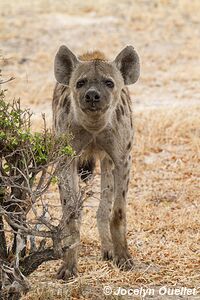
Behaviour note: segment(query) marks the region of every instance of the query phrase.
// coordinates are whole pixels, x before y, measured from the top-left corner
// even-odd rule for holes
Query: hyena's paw
[[[114,257],[113,261],[116,266],[121,270],[123,271],[127,271],[132,270],[134,266],[134,262],[132,257],[128,251],[124,253],[119,255],[119,254],[114,255]]]
[[[57,274],[56,278],[60,280],[68,281],[68,280],[72,279],[77,276],[77,267],[75,265],[70,267],[70,269],[64,262],[59,269],[57,273]]]
[[[113,251],[112,247],[110,248],[102,248],[101,252],[102,260],[107,261],[112,260],[113,258]]]

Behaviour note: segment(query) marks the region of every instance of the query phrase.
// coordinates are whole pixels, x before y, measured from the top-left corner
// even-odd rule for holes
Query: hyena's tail
[[[88,181],[91,177],[94,171],[95,167],[95,158],[90,158],[90,159],[83,161],[80,160],[78,164],[78,172],[80,176],[80,177],[84,182]]]

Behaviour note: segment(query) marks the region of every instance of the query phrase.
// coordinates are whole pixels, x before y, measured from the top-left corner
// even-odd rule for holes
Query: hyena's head
[[[65,46],[61,46],[55,57],[55,76],[57,81],[62,84],[70,87],[72,98],[73,106],[79,118],[93,118],[95,119],[100,118],[104,115],[109,115],[109,113],[113,111],[120,97],[121,91],[124,86],[135,83],[138,79],[140,70],[139,63],[139,58],[136,52],[132,46],[128,46],[122,50],[112,62],[94,56],[91,60],[84,61],[78,58]]]

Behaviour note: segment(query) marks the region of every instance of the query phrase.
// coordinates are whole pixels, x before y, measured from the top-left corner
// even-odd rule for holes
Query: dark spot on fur
[[[109,159],[109,164],[112,165],[113,163],[111,159]]]
[[[131,126],[132,129],[133,127],[132,117],[130,120]]]
[[[123,198],[125,198],[125,191],[123,191],[122,194]]]
[[[121,108],[122,115],[124,115],[124,109],[122,105],[120,105],[120,110]]]
[[[117,121],[119,122],[121,118],[121,112],[118,106],[116,109],[116,113]]]
[[[129,103],[130,99],[129,98],[129,101],[127,101],[129,110],[131,113],[132,109],[131,111],[130,101]]]
[[[63,100],[63,104],[62,102],[63,106],[63,107],[66,113],[69,114],[70,108],[70,102],[68,97],[65,97]]]
[[[122,102],[125,107],[126,103],[124,97],[122,97]]]
[[[131,147],[131,142],[129,142],[127,146],[127,150],[129,150]]]
[[[63,204],[66,205],[66,199],[64,197],[63,202]]]
[[[60,88],[60,92],[62,96],[63,94],[66,90],[67,89],[66,86],[62,86],[61,84]]]
[[[123,218],[123,214],[122,209],[117,209],[119,210],[115,210],[113,216],[111,223],[112,225],[118,227],[120,225],[121,221]]]
[[[120,223],[119,220],[117,212],[115,211],[112,218],[111,223],[112,225],[116,227],[119,226]]]
[[[64,121],[63,123],[63,118],[59,118],[58,121],[58,127],[61,128],[62,128]]]
[[[128,162],[126,161],[124,165],[125,168],[129,167],[128,166]]]
[[[68,97],[64,97],[62,103],[63,107],[64,107],[68,104],[69,100]]]
[[[108,190],[110,187],[110,185],[107,185]]]
[[[120,209],[119,208],[118,213],[119,219],[122,220],[123,218],[122,210]]]
[[[126,173],[123,177],[124,181],[125,180],[127,176]]]

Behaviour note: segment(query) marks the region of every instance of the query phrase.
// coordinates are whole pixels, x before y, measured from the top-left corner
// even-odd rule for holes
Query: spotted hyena
[[[78,58],[65,46],[61,46],[55,57],[55,77],[57,81],[53,98],[53,109],[54,127],[56,135],[72,133],[72,145],[77,154],[81,156],[83,169],[91,171],[95,158],[100,157],[101,175],[101,197],[97,215],[97,222],[101,243],[102,258],[106,260],[113,259],[114,263],[121,269],[127,270],[131,268],[133,264],[127,245],[126,234],[126,197],[128,189],[131,163],[131,152],[134,132],[133,128],[132,103],[126,86],[134,83],[138,80],[140,69],[138,55],[132,46],[128,46],[121,51],[113,61],[108,61],[101,52],[88,53]],[[78,175],[80,167],[80,158],[73,160],[71,164],[66,164],[60,175],[61,180],[59,186],[63,212],[64,230],[66,235],[63,239],[63,245],[75,244],[79,241],[80,217],[80,211],[77,207],[79,194],[78,185]],[[73,247],[64,253],[63,264],[58,272],[58,278],[67,279],[77,273],[77,257],[78,247]]]

